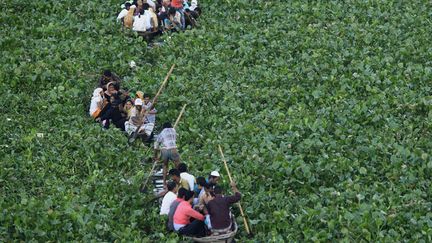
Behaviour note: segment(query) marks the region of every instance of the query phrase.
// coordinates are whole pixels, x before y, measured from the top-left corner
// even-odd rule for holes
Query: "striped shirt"
[[[176,143],[176,132],[174,128],[166,128],[162,130],[162,131],[158,136],[154,146],[155,149],[159,149],[161,147],[164,149],[173,149],[177,148]]]

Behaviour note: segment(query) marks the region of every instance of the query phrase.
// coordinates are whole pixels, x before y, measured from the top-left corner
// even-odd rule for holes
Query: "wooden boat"
[[[234,238],[237,233],[238,229],[238,226],[233,215],[231,215],[233,223],[232,230],[224,234],[215,234],[210,236],[204,237],[184,237],[194,242],[211,243],[209,242],[216,243],[229,243],[233,242]],[[162,176],[161,172],[156,172],[156,170],[153,174],[153,179],[152,179],[154,187],[153,192],[155,196],[159,199],[159,204],[163,203],[162,202],[162,197],[158,196],[164,191],[163,187],[163,183]]]
[[[228,232],[224,234],[213,235],[205,237],[186,237],[194,242],[198,242],[207,243],[211,242],[214,243],[229,243],[233,242],[234,238],[237,233],[238,229],[238,226],[233,217],[233,222],[234,224],[231,231]]]

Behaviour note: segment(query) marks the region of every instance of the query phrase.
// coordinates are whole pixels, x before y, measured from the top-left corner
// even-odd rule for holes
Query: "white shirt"
[[[91,115],[99,108],[99,104],[102,100],[102,97],[95,97],[97,98],[92,98],[90,107],[89,112],[89,114]]]
[[[197,8],[198,2],[197,0],[192,0],[191,3],[190,7],[188,8],[193,11]]]
[[[154,114],[147,114],[147,117],[146,115],[147,122],[151,123],[155,123],[156,117],[156,115]],[[146,103],[148,104],[143,104],[143,108],[147,110],[152,106],[152,103],[150,102]],[[154,112],[152,111],[156,112],[157,110],[153,108],[151,111]]]
[[[176,132],[174,128],[164,128],[161,133],[157,136],[157,140],[155,141],[154,146],[155,149],[159,149],[159,148],[162,143],[162,148],[165,149],[172,149],[176,148]]]
[[[160,211],[160,215],[168,215],[170,208],[170,207],[172,203],[177,197],[178,196],[174,193],[170,191],[166,193],[162,201],[161,209]]]
[[[192,175],[186,172],[182,172],[181,174],[180,172],[180,177],[188,182],[190,189],[191,190],[193,190],[195,181],[195,177]]]
[[[117,21],[119,21],[127,15],[128,11],[129,10],[123,9],[119,14],[117,17]]]
[[[151,28],[151,16],[147,9],[144,13],[144,15],[135,16],[134,18],[133,29],[134,31],[138,31],[143,32]]]

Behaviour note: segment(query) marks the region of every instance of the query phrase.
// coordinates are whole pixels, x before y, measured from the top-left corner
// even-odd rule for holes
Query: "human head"
[[[180,173],[187,172],[188,172],[188,169],[186,164],[185,163],[181,163],[178,165],[178,169]]]
[[[207,187],[207,183],[204,177],[199,177],[195,180],[197,181],[198,188],[201,189],[204,187]]]
[[[131,5],[128,1],[126,4],[125,2],[125,9],[128,10],[130,9]]]
[[[165,122],[163,125],[163,129],[170,128],[172,128],[172,126],[170,122]]]
[[[171,7],[170,9],[169,7],[168,14],[171,15],[175,15],[176,13],[176,9]]]
[[[185,201],[189,201],[191,204],[194,198],[194,192],[192,191],[186,190],[185,196],[184,200],[185,198]]]
[[[144,100],[144,93],[141,91],[137,91],[136,94],[137,97],[143,100]]]
[[[221,187],[218,185],[216,185],[213,190],[213,193],[216,195],[222,195],[223,191],[222,187]]]
[[[219,172],[216,171],[212,171],[210,174],[209,179],[209,183],[214,184],[214,185],[217,184],[220,178],[220,176]]]
[[[131,109],[133,105],[131,100],[129,100],[131,99],[127,100],[125,104],[125,108],[126,110],[130,110]]]
[[[103,91],[103,89],[101,88],[96,88],[93,93],[93,97],[97,97],[101,96],[101,95]]]
[[[171,181],[167,183],[167,187],[168,191],[171,191],[175,193],[175,192],[177,188],[177,186],[175,182]]]
[[[150,100],[150,95],[148,94],[144,94],[143,98],[144,104],[147,104]]]
[[[103,74],[104,78],[108,79],[112,77],[112,72],[109,70],[104,70]]]
[[[180,173],[178,169],[172,169],[169,172],[170,177],[171,175],[171,179],[177,183],[181,182],[180,181]]]
[[[109,94],[114,94],[116,90],[113,82],[109,82],[107,85],[107,90]]]
[[[182,188],[178,189],[178,191],[177,198],[181,198],[184,199],[186,194],[188,190],[185,189],[185,188]]]
[[[148,10],[150,7],[151,6],[147,3],[145,3],[142,5],[142,9],[144,10]]]
[[[141,111],[143,103],[141,99],[137,98],[134,103],[135,107],[138,111]]]
[[[162,4],[164,7],[168,7],[170,4],[170,0],[163,0]]]

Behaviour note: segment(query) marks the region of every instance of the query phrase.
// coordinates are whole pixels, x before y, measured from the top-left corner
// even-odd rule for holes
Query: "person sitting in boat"
[[[174,227],[175,231],[181,235],[199,237],[203,237],[207,235],[207,230],[204,222],[205,216],[192,208],[191,205],[193,198],[194,193],[192,191],[188,191],[185,196],[185,201],[182,201],[178,206],[176,210],[173,218],[174,222]],[[204,213],[207,214],[207,212]]]
[[[151,16],[149,12],[148,11],[149,6],[147,3],[143,4],[143,10],[142,8],[138,15],[134,17],[133,28],[131,28],[135,31],[140,32],[146,32],[151,31]]]
[[[115,82],[111,82],[107,84],[107,89],[104,94],[104,99],[106,100],[106,104],[101,112],[100,119],[104,128],[109,128],[109,121],[111,120],[115,126],[119,128],[123,131],[126,131],[124,126],[125,120],[121,114],[123,98],[125,98],[120,89],[119,83]]]
[[[142,109],[143,103],[141,99],[137,98],[136,100],[135,98],[134,108],[132,108],[129,120],[125,122],[125,127],[126,131],[129,135],[136,131],[136,129],[142,125],[144,121],[144,110]],[[141,130],[145,127],[141,127],[140,130]]]
[[[101,88],[96,88],[93,93],[89,110],[89,114],[95,119],[96,119],[99,117],[104,105],[103,93],[103,89]]]
[[[190,189],[188,181],[180,177],[180,171],[177,169],[172,169],[169,171],[169,175],[171,176],[172,181],[174,181],[177,185],[177,189],[184,188],[187,190],[191,190]]]
[[[209,176],[207,180],[207,182],[212,188],[217,185],[220,178],[220,175],[218,171],[212,171]]]
[[[132,3],[126,2],[124,5],[124,7],[117,17],[117,21],[121,21],[123,25],[124,16],[125,17],[127,15],[129,10],[130,10],[131,4]]]
[[[99,88],[105,89],[104,90],[105,92],[107,88],[107,84],[111,82],[114,84],[116,83],[119,85],[121,81],[119,77],[115,74],[113,73],[109,70],[105,70],[99,80]]]
[[[126,16],[123,19],[123,26],[126,28],[132,28],[133,26],[135,10],[136,10],[136,6],[135,5],[131,5]]]
[[[170,9],[169,7],[167,18],[164,19],[165,23],[164,22],[165,29],[166,31],[177,32],[184,29],[184,25],[182,23],[182,16],[180,12],[175,9],[176,8],[171,7]]]
[[[189,186],[189,187],[191,190],[195,188],[195,177],[192,175],[188,173],[188,168],[186,164],[185,163],[181,163],[178,165],[178,169],[180,173],[180,177],[188,182]]]
[[[182,188],[181,187],[178,191],[176,200],[173,201],[170,206],[168,216],[167,227],[168,231],[174,231],[174,222],[173,220],[175,212],[178,206],[181,202],[185,200],[185,196],[188,191],[186,189]]]
[[[223,234],[231,230],[232,222],[230,212],[230,205],[240,201],[241,195],[235,183],[233,181],[230,186],[235,194],[231,196],[224,196],[222,192],[222,188],[219,186],[215,186],[214,190],[215,198],[207,203],[207,208],[210,218],[212,229],[212,234]]]
[[[123,108],[123,114],[126,120],[129,120],[132,114],[133,107],[134,109],[133,103],[131,99],[128,99],[125,104]]]
[[[164,195],[162,202],[160,211],[160,215],[168,215],[169,213],[170,208],[171,204],[175,201],[177,197],[176,192],[177,194],[177,185],[175,182],[171,181],[169,183],[168,181],[167,188],[168,192]]]
[[[154,160],[159,160],[157,155],[159,150],[161,153],[161,159],[163,163],[163,177],[164,185],[166,185],[166,181],[167,169],[169,161],[172,160],[177,168],[180,161],[180,156],[177,151],[176,140],[176,131],[169,122],[163,123],[163,129],[159,135],[158,135],[156,140],[154,144],[154,148],[155,152]]]
[[[155,123],[156,121],[156,117],[157,111],[153,106],[152,102],[150,100],[150,95],[148,94],[144,94],[143,97],[143,109],[147,111],[146,120],[147,122],[151,123]]]

